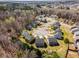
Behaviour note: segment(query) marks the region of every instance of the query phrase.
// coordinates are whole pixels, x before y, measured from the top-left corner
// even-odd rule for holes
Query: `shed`
[[[59,43],[58,43],[56,38],[52,37],[49,37],[47,40],[48,44],[51,46],[59,46]]]
[[[54,34],[54,38],[58,39],[62,39],[63,37],[62,33],[60,32],[58,32]]]
[[[35,43],[36,47],[41,48],[41,47],[45,47],[45,43],[43,38],[36,37],[38,38],[35,39]]]
[[[24,31],[22,32],[22,36],[25,36],[23,37],[27,40],[25,41],[32,42],[33,40],[33,38],[28,32]]]

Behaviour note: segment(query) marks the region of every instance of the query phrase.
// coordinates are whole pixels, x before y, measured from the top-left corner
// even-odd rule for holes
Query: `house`
[[[77,28],[77,27],[75,24],[74,26],[72,26],[70,30],[75,29],[73,28]]]
[[[54,22],[53,25],[55,28],[60,28],[61,24],[58,22]]]
[[[59,44],[57,41],[57,39],[53,37],[49,37],[47,40],[48,44],[51,46],[58,46]]]
[[[41,20],[46,16],[44,15],[40,15],[35,18],[39,21],[43,21]]]
[[[58,18],[58,16],[56,15],[52,15],[49,17],[54,18]]]
[[[75,26],[79,27],[79,22],[77,22],[76,21]]]
[[[74,34],[74,36],[79,36],[79,31],[76,31]]]
[[[62,33],[60,32],[58,32],[54,34],[54,38],[58,39],[62,39],[63,37]]]
[[[36,28],[37,27],[37,23],[34,21],[32,21],[31,24],[32,27]]]
[[[25,50],[27,48],[23,45],[25,44],[19,40],[15,43],[15,44],[19,45],[20,49]]]
[[[79,39],[76,44],[76,47],[79,55]]]
[[[73,34],[78,31],[79,31],[79,28],[74,28],[72,29],[71,30],[72,35]]]
[[[79,36],[75,36],[74,39],[74,44],[75,48],[78,48],[79,44]]]
[[[27,41],[30,43],[33,41],[33,38],[28,32],[24,31],[23,30],[22,35],[26,40]]]
[[[59,28],[58,27],[55,31],[55,33],[60,32],[61,32],[63,31]]]
[[[40,18],[44,18],[46,16],[44,15],[39,15]]]
[[[38,18],[37,20],[41,22],[42,20],[42,18]]]
[[[34,21],[36,22],[38,26],[42,25],[40,21]]]
[[[39,38],[38,35],[35,40],[35,43],[36,47],[41,48],[41,47],[45,47],[45,43],[43,38]]]
[[[38,21],[42,22],[47,23],[47,22],[46,18],[38,18]]]
[[[28,30],[31,30],[32,28],[31,24],[27,24],[26,26],[25,24],[25,28]]]
[[[47,23],[47,20],[44,18],[42,18],[41,22]]]

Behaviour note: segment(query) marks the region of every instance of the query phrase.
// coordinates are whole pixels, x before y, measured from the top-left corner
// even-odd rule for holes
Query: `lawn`
[[[70,40],[68,41],[73,43],[74,42],[73,35],[70,31],[68,27],[62,26],[61,27],[61,28],[64,34],[64,38]]]

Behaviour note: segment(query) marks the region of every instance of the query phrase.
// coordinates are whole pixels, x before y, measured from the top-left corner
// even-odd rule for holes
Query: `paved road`
[[[39,35],[48,36],[50,34],[50,30],[49,32],[48,27],[52,25],[52,24],[56,21],[50,18],[48,18],[46,19],[51,21],[47,23],[44,23],[39,27],[38,28],[33,30],[33,35]]]

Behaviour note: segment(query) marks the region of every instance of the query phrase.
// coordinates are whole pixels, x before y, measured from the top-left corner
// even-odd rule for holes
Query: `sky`
[[[66,0],[0,0],[1,1],[68,1]]]
[[[51,0],[0,0],[1,1],[53,1]],[[55,1],[61,1],[59,0],[52,0]]]

